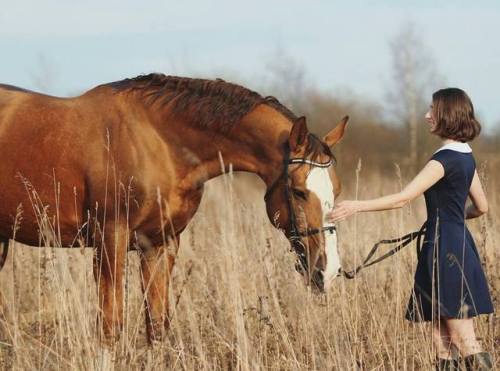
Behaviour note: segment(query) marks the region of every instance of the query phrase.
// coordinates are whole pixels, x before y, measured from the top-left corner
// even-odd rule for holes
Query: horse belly
[[[14,239],[19,242],[34,246],[42,245],[58,247],[67,247],[78,244],[78,238],[81,233],[82,226],[86,220],[82,203],[83,189],[82,185],[66,186],[56,183],[52,185],[44,184],[35,185],[25,179],[6,183],[4,178],[0,182],[0,236]]]
[[[38,245],[44,241],[49,241],[54,246],[62,245],[67,246],[73,242],[83,218],[83,212],[85,201],[85,186],[83,173],[78,163],[73,160],[71,156],[66,155],[64,150],[58,151],[56,143],[48,143],[50,150],[38,145],[37,152],[25,144],[15,141],[16,137],[3,135],[0,139],[0,146],[4,149],[0,163],[0,235],[4,237],[13,238],[19,242],[31,245]],[[50,238],[51,231],[57,238]]]

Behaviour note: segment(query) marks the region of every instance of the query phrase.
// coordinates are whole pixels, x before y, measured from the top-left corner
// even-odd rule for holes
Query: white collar
[[[451,142],[446,144],[441,147],[436,151],[434,153],[447,149],[456,151],[464,153],[470,153],[473,151],[472,150],[468,143],[460,142]]]

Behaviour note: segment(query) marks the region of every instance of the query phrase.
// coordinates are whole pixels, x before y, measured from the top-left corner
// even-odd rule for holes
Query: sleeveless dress
[[[429,321],[443,318],[468,318],[494,312],[486,278],[482,268],[478,252],[473,239],[465,223],[465,205],[475,171],[475,161],[468,143],[453,142],[445,145],[436,151],[430,159],[441,162],[445,172],[444,176],[424,193],[427,212],[426,230],[422,249],[419,255],[415,276],[415,282],[406,313],[406,319],[413,321]]]

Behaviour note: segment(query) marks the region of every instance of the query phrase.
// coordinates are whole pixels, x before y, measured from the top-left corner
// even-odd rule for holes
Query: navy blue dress
[[[432,156],[431,160],[439,161],[444,167],[445,175],[424,193],[427,211],[426,231],[422,249],[418,259],[414,286],[405,317],[413,321],[429,321],[440,318],[468,318],[493,312],[493,307],[486,279],[474,241],[465,223],[465,205],[475,170],[475,163],[472,153],[448,149],[441,149]]]

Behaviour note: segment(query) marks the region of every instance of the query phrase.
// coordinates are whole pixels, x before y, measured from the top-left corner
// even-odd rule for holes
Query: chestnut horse
[[[265,200],[268,215],[272,223],[283,230],[299,255],[299,269],[307,281],[322,289],[339,273],[339,264],[335,226],[324,225],[324,217],[340,190],[340,184],[334,170],[334,158],[329,148],[342,138],[348,118],[344,118],[322,141],[307,131],[305,118],[296,116],[272,97],[265,98],[246,88],[220,80],[193,79],[151,74],[98,86],[76,98],[61,98],[48,96],[7,85],[0,85],[0,145],[3,149],[0,165],[0,237],[3,247],[0,264],[4,262],[10,238],[28,245],[67,247],[90,246],[95,248],[94,269],[99,301],[99,320],[105,340],[113,342],[119,335],[123,322],[124,269],[127,250],[138,250],[140,254],[148,337],[150,341],[162,339],[168,326],[168,286],[181,234],[199,207],[205,181],[222,174],[221,157],[225,167],[257,174],[267,185]]]

